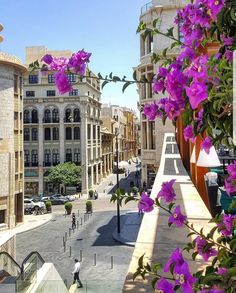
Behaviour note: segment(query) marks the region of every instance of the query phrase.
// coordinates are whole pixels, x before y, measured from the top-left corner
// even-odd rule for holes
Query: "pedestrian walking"
[[[72,229],[75,229],[76,227],[76,218],[75,213],[72,213]]]
[[[79,261],[78,260],[78,259],[73,260],[75,261],[74,269],[72,273],[74,277],[73,284],[77,283],[75,282],[77,281],[79,285],[78,288],[82,288],[83,286],[81,281],[79,277],[80,269],[81,266]]]
[[[96,190],[95,189],[94,196],[95,201],[98,197],[98,194]]]

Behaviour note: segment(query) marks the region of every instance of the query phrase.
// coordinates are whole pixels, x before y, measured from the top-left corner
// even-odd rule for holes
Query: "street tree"
[[[64,184],[65,186],[65,195],[66,193],[66,187],[69,186],[75,186],[81,183],[81,167],[76,165],[76,164],[69,162],[65,163],[59,164],[58,165],[54,167],[49,170],[48,180],[52,183],[59,188],[60,184]]]

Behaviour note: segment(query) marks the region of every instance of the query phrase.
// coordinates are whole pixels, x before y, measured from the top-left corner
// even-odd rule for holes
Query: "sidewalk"
[[[114,231],[112,237],[117,241],[123,244],[134,247],[136,243],[137,238],[141,224],[143,216],[143,214],[139,214],[138,212],[127,212],[124,219],[121,223],[121,230],[118,234],[117,229]]]

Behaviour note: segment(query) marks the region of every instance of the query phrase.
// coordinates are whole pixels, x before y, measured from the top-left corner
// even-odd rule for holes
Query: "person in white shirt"
[[[79,277],[80,268],[81,266],[79,261],[78,260],[78,259],[73,260],[75,261],[74,269],[72,273],[74,277],[73,284],[77,282],[75,281],[77,281],[79,285],[78,288],[82,288],[83,286],[81,281]]]

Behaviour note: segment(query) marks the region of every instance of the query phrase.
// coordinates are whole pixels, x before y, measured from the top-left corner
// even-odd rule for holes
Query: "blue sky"
[[[72,0],[68,1],[58,0],[42,0],[38,1],[26,0],[0,0],[0,21],[3,25],[4,29],[1,34],[4,36],[4,42],[0,44],[0,50],[4,51],[17,56],[24,61],[25,57],[25,46],[44,45],[51,50],[70,49],[75,52],[83,48],[92,53],[90,65],[90,69],[96,73],[100,72],[105,75],[113,71],[116,75],[132,77],[132,67],[138,65],[139,61],[139,37],[136,33],[136,29],[138,25],[141,7],[149,1],[145,0],[122,0],[118,1],[98,0]],[[138,97],[135,86],[130,86],[123,95],[119,85],[106,85],[102,94],[102,103],[109,102],[132,108],[136,110]]]

